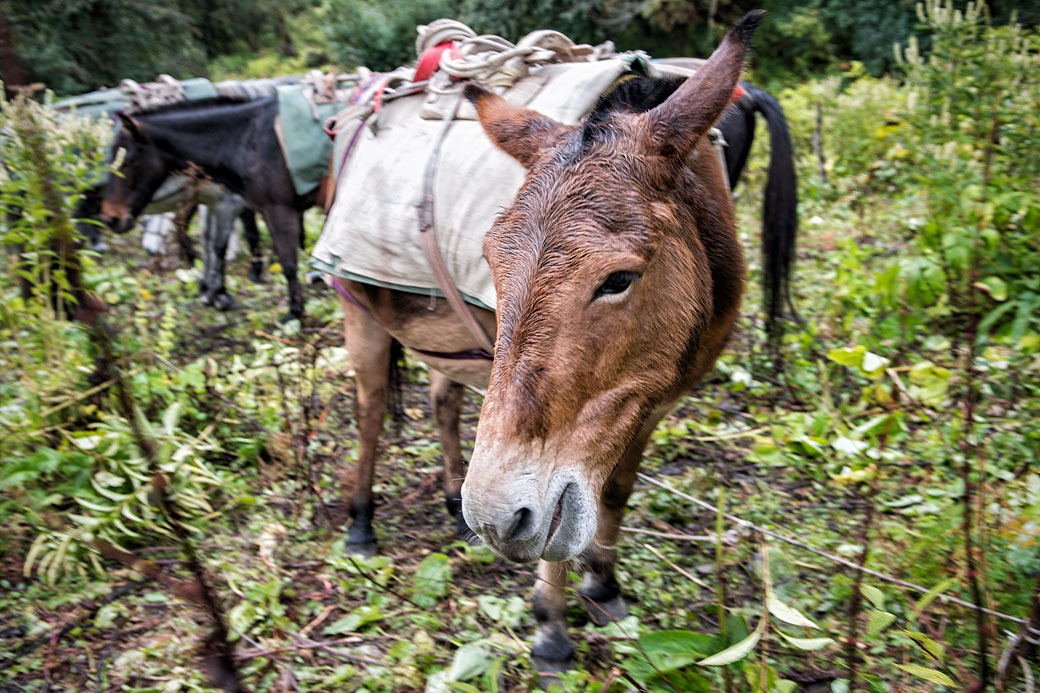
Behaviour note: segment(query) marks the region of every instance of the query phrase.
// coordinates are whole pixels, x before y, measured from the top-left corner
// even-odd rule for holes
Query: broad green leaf
[[[420,564],[416,572],[413,585],[413,598],[418,605],[424,608],[431,608],[436,604],[437,600],[446,594],[450,584],[452,573],[450,560],[446,555],[439,553],[431,553]]]
[[[766,605],[769,611],[773,616],[782,621],[791,625],[800,626],[813,629],[819,628],[815,623],[803,615],[799,610],[784,603],[778,599],[772,590],[768,590],[766,597]]]
[[[176,425],[179,417],[181,406],[181,401],[177,401],[169,407],[163,415],[162,422],[164,434],[172,436],[176,430]]]
[[[361,621],[360,614],[352,613],[341,618],[324,628],[322,632],[327,635],[334,635],[356,631]]]
[[[816,638],[799,638],[790,636],[777,629],[776,632],[787,642],[797,649],[807,651],[814,651],[823,649],[835,643],[834,639],[828,637]]]
[[[999,277],[991,276],[974,283],[973,286],[983,291],[995,301],[1002,302],[1006,300],[1008,296],[1008,291],[1006,283]]]
[[[830,350],[827,355],[828,359],[836,363],[858,369],[862,365],[865,348],[861,346],[853,348],[842,348]]]
[[[71,441],[80,449],[86,451],[92,450],[98,446],[102,441],[102,437],[99,435],[83,435],[81,436],[75,436],[71,437]]]
[[[868,618],[867,632],[871,637],[876,636],[893,623],[897,616],[885,611],[872,611]]]
[[[462,693],[481,693],[480,689],[471,684],[457,681],[445,681],[445,686],[450,690],[455,691],[459,691]]]
[[[490,656],[487,648],[481,641],[464,644],[456,652],[446,677],[445,681],[464,681],[480,675],[487,669],[490,663]]]
[[[904,630],[900,630],[901,634],[914,640],[921,644],[924,650],[933,658],[941,662],[944,658],[945,652],[944,646],[931,638],[921,633]]]
[[[863,441],[853,440],[843,436],[840,436],[830,444],[837,451],[850,456],[854,456],[863,452],[869,448],[869,444]]]
[[[937,684],[953,688],[957,686],[950,677],[941,671],[916,665],[910,665],[896,664],[897,667],[915,676]]]
[[[747,638],[736,644],[698,662],[699,666],[720,666],[733,663],[742,659],[752,652],[763,634],[767,619],[764,614],[757,627]]]
[[[650,660],[653,669],[662,672],[673,671],[698,661],[711,651],[714,637],[707,635],[684,630],[664,630],[650,633],[639,638],[638,642],[639,648]]]
[[[876,609],[883,610],[884,608],[885,597],[882,591],[876,587],[866,584],[862,584],[860,587],[860,591],[863,597],[867,599]]]
[[[889,363],[889,359],[880,356],[871,352],[867,351],[863,354],[863,359],[861,369],[865,374],[873,373],[883,368]]]
[[[910,620],[915,621],[919,618],[920,614],[941,594],[958,580],[961,575],[958,574],[939,583],[915,604],[913,613]]]

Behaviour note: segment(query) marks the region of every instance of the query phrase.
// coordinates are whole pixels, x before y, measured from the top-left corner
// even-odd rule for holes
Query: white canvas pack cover
[[[419,206],[422,199],[424,171],[445,126],[444,121],[420,118],[427,94],[421,93],[382,104],[375,131],[365,126],[338,176],[334,201],[322,233],[312,253],[312,265],[329,274],[406,291],[442,296],[420,246]],[[499,213],[511,204],[525,177],[522,166],[493,145],[476,120],[454,119],[440,149],[433,189],[437,239],[444,261],[465,300],[494,310],[496,298],[490,270],[482,255],[481,240]],[[569,125],[580,121],[637,57],[622,55],[594,62],[548,64],[520,81],[502,96]],[[340,126],[340,138],[350,138],[357,128]],[[540,87],[532,97],[532,81]]]

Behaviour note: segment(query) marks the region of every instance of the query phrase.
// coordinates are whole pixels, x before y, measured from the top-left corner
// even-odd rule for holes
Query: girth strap
[[[442,257],[436,236],[433,187],[441,148],[457,112],[462,98],[461,93],[453,107],[446,113],[443,128],[427,163],[424,176],[424,195],[418,211],[419,219],[421,245],[435,280],[452,308],[468,330],[487,353],[492,354],[494,350],[493,341],[485,331],[461,296]]]

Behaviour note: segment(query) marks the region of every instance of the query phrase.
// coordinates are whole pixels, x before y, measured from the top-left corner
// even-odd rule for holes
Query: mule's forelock
[[[723,114],[730,103],[744,66],[744,59],[753,33],[765,14],[762,9],[749,12],[727,34],[721,43],[701,68],[685,81],[666,101],[643,116],[647,138],[646,146],[653,151],[682,158],[686,156]]]

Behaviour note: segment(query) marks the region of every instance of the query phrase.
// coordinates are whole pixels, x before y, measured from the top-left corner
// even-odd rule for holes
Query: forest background
[[[736,199],[739,231],[749,258],[749,292],[736,336],[710,377],[655,431],[625,522],[618,575],[633,615],[602,630],[571,611],[579,662],[560,682],[566,691],[830,691],[1035,690],[1040,674],[1029,628],[1040,628],[1040,45],[1036,2],[996,2],[981,10],[966,3],[783,1],[763,3],[772,14],[756,35],[748,77],[777,95],[791,128],[798,179],[800,225],[793,302],[798,311],[779,345],[769,343],[759,314],[759,218],[769,139],[760,133]],[[539,683],[528,662],[532,573],[455,539],[439,495],[439,448],[428,417],[427,372],[415,361],[406,366],[403,424],[387,427],[376,487],[382,556],[362,560],[343,554],[343,476],[356,455],[351,367],[339,340],[336,301],[311,286],[304,323],[277,321],[280,272],[268,265],[266,285],[246,283],[241,259],[228,272],[238,309],[222,314],[198,303],[197,270],[143,254],[136,234],[109,238],[109,253],[75,252],[82,277],[55,270],[54,247],[82,190],[107,169],[108,124],[58,116],[38,91],[0,104],[0,203],[19,214],[4,218],[0,316],[0,635],[0,690],[207,690],[229,670],[254,690],[480,691],[533,690]],[[532,29],[555,28],[578,40],[667,55],[704,56],[751,3],[650,0],[401,2],[232,0],[0,0],[0,69],[7,84],[42,83],[60,97],[154,76],[247,78],[333,68],[387,69],[414,60],[414,26],[445,15],[514,41]],[[107,332],[66,319],[47,297],[80,281],[106,303]],[[471,450],[479,397],[469,394],[463,419],[464,450]],[[307,213],[307,247],[321,232],[322,214]],[[223,652],[234,665],[214,670],[212,655]],[[210,607],[196,606],[203,581]]]
[[[569,4],[548,0],[418,0],[414,2],[379,2],[375,0],[172,0],[162,3],[133,0],[3,0],[9,36],[22,65],[0,64],[0,75],[6,83],[42,82],[61,97],[117,84],[124,77],[146,82],[162,71],[177,77],[245,78],[333,65],[349,69],[360,63],[374,70],[390,70],[411,60],[415,26],[443,16],[459,19],[478,32],[515,37],[550,26],[578,42],[594,44],[610,39],[621,50],[641,49],[656,57],[708,55],[723,31],[750,9],[763,8],[770,12],[769,29],[757,36],[751,66],[757,82],[773,89],[860,61],[870,75],[881,76],[895,68],[892,46],[919,32],[927,43],[927,32],[921,32],[912,0],[766,0],[762,2],[719,0],[586,0]],[[1040,4],[1027,0],[997,0],[988,4],[994,26],[1006,24],[1013,15],[1027,28],[1040,22]],[[13,69],[25,71],[24,81],[8,73]]]

